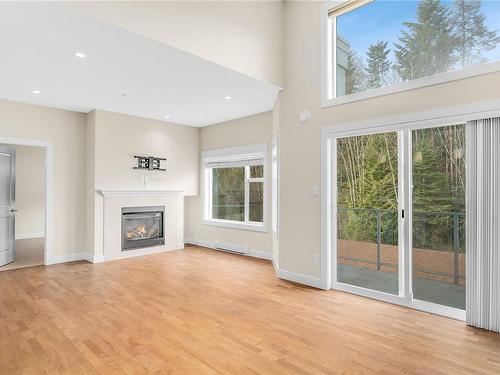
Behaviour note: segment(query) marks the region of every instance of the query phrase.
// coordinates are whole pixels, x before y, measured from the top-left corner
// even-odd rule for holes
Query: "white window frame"
[[[201,169],[202,167],[202,187],[204,207],[204,214],[203,223],[208,225],[263,232],[267,232],[267,210],[268,188],[268,170],[267,166],[268,160],[267,156],[268,152],[266,143],[256,144],[223,149],[211,150],[202,152]],[[257,153],[262,153],[263,157],[263,177],[259,178],[250,178],[250,166],[245,166],[245,221],[228,220],[212,218],[212,202],[213,196],[212,192],[213,186],[213,169],[204,167],[206,159],[215,157],[219,158],[236,156],[240,154]],[[263,182],[263,223],[249,221],[249,188],[251,182]]]
[[[352,94],[336,97],[336,85],[333,79],[336,75],[336,31],[336,17],[346,13],[375,0],[336,0],[334,1],[328,1],[323,5],[321,13],[321,107],[324,108],[337,105],[345,104],[419,88],[436,85],[462,79],[496,72],[500,72],[500,61],[496,61],[477,65],[455,71],[447,72],[420,78],[398,84],[367,90]],[[335,16],[330,17],[329,14],[339,8],[339,13]],[[350,2],[353,6],[348,6]]]
[[[336,140],[341,137],[384,132],[398,132],[400,138],[399,145],[403,147],[403,152],[399,154],[398,161],[400,175],[405,175],[405,182],[410,181],[411,168],[405,168],[401,156],[409,160],[411,156],[410,131],[416,129],[421,129],[465,123],[476,119],[496,117],[500,116],[500,101],[490,101],[409,114],[376,119],[354,123],[341,124],[322,128],[321,153],[321,260],[321,284],[323,289],[334,289],[348,292],[379,300],[460,320],[465,320],[465,311],[420,300],[412,300],[411,296],[407,293],[411,284],[412,271],[410,254],[411,242],[411,222],[407,219],[400,219],[399,234],[407,233],[404,245],[400,237],[399,269],[402,273],[402,263],[406,264],[404,276],[400,273],[399,296],[338,282],[336,271],[337,243],[336,170]],[[401,186],[399,208],[405,210],[405,218],[411,218],[411,198],[408,193],[409,186]]]

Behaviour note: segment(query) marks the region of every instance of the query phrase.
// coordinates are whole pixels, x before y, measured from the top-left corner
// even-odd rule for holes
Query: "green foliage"
[[[377,241],[377,211],[380,215],[382,244],[397,244],[398,214],[398,146],[396,133],[383,133],[379,134],[342,138],[337,141],[337,196],[339,211],[339,238],[363,241]],[[413,165],[412,169],[413,185],[414,247],[437,249],[451,249],[453,245],[453,213],[457,213],[459,219],[461,244],[463,244],[463,222],[465,187],[465,127],[461,125],[419,130],[413,132]]]
[[[395,46],[396,67],[400,77],[404,80],[410,80],[448,71],[454,61],[454,53],[456,42],[452,32],[452,27],[449,15],[449,11],[447,7],[441,4],[440,0],[422,0],[417,9],[417,22],[403,22],[406,29],[401,31],[401,36]]]
[[[464,67],[478,63],[485,62],[482,53],[495,48],[500,41],[500,37],[497,36],[497,32],[488,30],[485,21],[485,16],[481,11],[481,0],[456,0],[451,15],[452,34],[455,39],[456,44],[455,55],[460,62],[462,67]]]
[[[390,54],[390,49],[387,48],[388,42],[379,41],[375,44],[370,45],[367,54],[367,67],[365,68],[367,77],[367,88],[377,88],[382,86],[386,83],[386,78],[391,68],[391,64],[388,58],[389,52]]]
[[[244,204],[245,200],[244,196],[245,174],[245,167],[238,167],[236,168],[219,168],[213,169],[213,217],[219,219],[242,221],[244,221]]]
[[[345,91],[346,95],[361,91],[363,90],[365,85],[364,83],[365,79],[363,62],[355,52],[351,50],[348,54],[348,67],[346,71],[345,84],[346,86]]]

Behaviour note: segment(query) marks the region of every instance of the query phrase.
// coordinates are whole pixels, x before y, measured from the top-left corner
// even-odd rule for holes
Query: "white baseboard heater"
[[[223,251],[232,253],[245,255],[247,254],[249,249],[248,246],[245,246],[233,244],[219,242],[215,242],[214,245],[215,245],[215,249]]]

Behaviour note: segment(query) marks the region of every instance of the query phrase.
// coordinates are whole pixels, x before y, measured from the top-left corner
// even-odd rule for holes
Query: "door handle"
[[[15,209],[11,209],[10,212],[13,213],[17,212],[19,210]]]

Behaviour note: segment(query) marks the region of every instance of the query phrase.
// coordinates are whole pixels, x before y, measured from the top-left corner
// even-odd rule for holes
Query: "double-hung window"
[[[500,71],[500,17],[500,2],[491,0],[465,1],[431,0],[407,0],[403,1],[375,0],[343,0],[326,2],[324,10],[322,31],[322,106],[344,103],[492,72]]]
[[[215,225],[261,231],[266,231],[266,170],[267,148],[266,144],[258,144],[233,148],[207,151],[203,153],[204,183],[204,220],[205,224]]]

